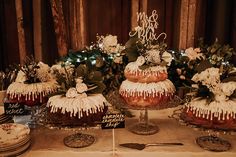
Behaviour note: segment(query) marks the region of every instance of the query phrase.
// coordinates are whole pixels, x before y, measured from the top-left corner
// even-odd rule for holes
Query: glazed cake
[[[181,119],[190,124],[196,125],[201,127],[213,129],[230,130],[236,130],[236,98],[229,98],[234,92],[236,88],[236,82],[232,81],[228,82],[220,82],[220,73],[218,68],[209,68],[199,74],[194,75],[192,79],[196,82],[200,81],[209,88],[214,95],[212,101],[207,98],[197,97],[193,99],[189,102],[185,104],[185,106],[181,115]]]
[[[50,69],[49,66],[41,62],[39,62],[37,66],[38,66],[38,69],[37,69],[35,78],[37,78],[38,82],[27,82],[28,80],[25,73],[21,70],[18,72],[16,80],[12,84],[11,83],[7,89],[7,97],[9,102],[19,102],[29,106],[38,105],[45,103],[48,99],[48,95],[53,93],[57,91],[58,87],[57,83],[56,82],[51,76],[49,72]]]
[[[142,70],[138,67],[143,63],[140,64],[140,57],[139,57],[136,62],[132,62],[127,65],[124,72],[125,74],[126,80],[122,82],[121,86],[120,87],[119,92],[121,96],[125,101],[128,105],[136,107],[153,107],[164,104],[166,102],[170,100],[173,96],[175,92],[175,88],[173,84],[170,80],[167,79],[167,71],[166,67],[162,66],[153,66],[146,69]]]
[[[104,98],[102,94],[93,94],[95,95],[86,96],[88,95],[83,95],[72,98],[61,95],[57,95],[50,98],[47,104],[48,111],[47,120],[49,124],[51,124],[59,126],[83,126],[90,125],[88,126],[96,125],[96,122],[98,122],[102,120],[102,116],[106,113],[107,109],[106,103],[107,103],[106,99]]]
[[[55,126],[62,127],[67,126],[71,127],[76,126],[94,126],[97,122],[102,120],[102,117],[106,112],[108,108],[107,106],[108,102],[102,94],[96,92],[91,95],[91,91],[100,87],[92,86],[85,84],[86,78],[82,77],[76,77],[78,76],[75,72],[79,71],[70,66],[66,66],[68,72],[62,71],[59,71],[65,69],[58,66],[59,70],[56,72],[63,73],[62,77],[63,76],[67,76],[65,78],[72,78],[65,82],[69,82],[73,86],[69,86],[69,89],[65,89],[67,94],[61,94],[50,97],[47,103],[47,123]],[[69,74],[68,76],[63,74]]]

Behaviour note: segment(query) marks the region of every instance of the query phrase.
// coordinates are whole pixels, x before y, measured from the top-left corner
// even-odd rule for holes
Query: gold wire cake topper
[[[129,33],[129,36],[132,37],[136,36],[137,35],[140,40],[141,38],[141,42],[144,43],[149,43],[156,40],[157,41],[163,34],[164,36],[163,40],[165,40],[167,35],[164,32],[158,35],[158,37],[155,31],[158,27],[158,21],[157,23],[158,15],[156,10],[153,10],[152,13],[152,15],[148,17],[146,13],[145,12],[141,12],[137,13],[137,21],[138,25],[135,29],[135,30]]]

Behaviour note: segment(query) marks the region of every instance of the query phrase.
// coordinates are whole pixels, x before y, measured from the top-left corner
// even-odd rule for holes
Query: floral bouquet
[[[198,48],[195,48],[191,47],[183,51],[177,52],[172,52],[174,58],[172,62],[168,72],[170,80],[172,80],[176,87],[178,91],[185,93],[192,89],[192,84],[194,84],[194,82],[191,78],[197,73],[199,73],[203,71],[207,68],[213,67],[218,68],[220,69],[221,77],[221,78],[225,78],[228,77],[229,70],[231,70],[233,66],[232,61],[232,57],[235,53],[233,49],[228,45],[220,45],[217,40],[211,45],[209,46],[204,44],[202,40],[200,40]]]
[[[119,44],[117,40],[117,36],[107,35],[105,36],[97,36],[97,40],[96,43],[89,46],[82,50],[73,52],[69,52],[69,53],[66,57],[62,58],[65,63],[70,63],[76,67],[77,67],[82,64],[86,64],[87,67],[95,71],[100,71],[103,75],[103,79],[104,85],[105,83],[107,87],[104,91],[104,93],[108,93],[111,90],[118,88],[120,84],[123,79],[123,74],[124,68],[126,64],[126,59],[123,52],[121,51],[125,48]]]
[[[51,75],[50,71],[50,67],[46,64],[42,62],[34,61],[36,60],[32,57],[27,57],[25,62],[24,64],[19,66],[18,69],[18,73],[15,82],[25,83],[26,84],[37,83],[42,82],[53,81],[52,75]]]
[[[77,67],[76,67],[70,63],[59,62],[58,64],[52,66],[51,69],[53,75],[60,86],[58,93],[53,94],[55,95],[62,94],[67,97],[74,98],[72,97],[83,96],[87,96],[87,94],[89,94],[102,93],[105,88],[105,86],[103,82],[103,77],[101,72],[99,71],[94,71],[93,69],[89,69],[89,67],[85,64],[81,64]]]

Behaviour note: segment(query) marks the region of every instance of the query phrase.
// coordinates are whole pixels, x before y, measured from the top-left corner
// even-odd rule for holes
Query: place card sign
[[[102,126],[101,124],[102,129],[108,129],[121,128],[125,128],[125,116],[122,114],[120,113],[116,113],[118,114],[107,114],[103,116],[102,121]]]
[[[24,104],[16,103],[11,103],[5,102],[4,105],[4,110],[6,115],[25,115],[27,114],[27,110],[26,112]]]

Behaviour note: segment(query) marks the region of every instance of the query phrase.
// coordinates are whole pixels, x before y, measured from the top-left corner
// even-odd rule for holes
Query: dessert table
[[[31,134],[32,142],[31,147],[20,157],[43,157],[41,156],[60,157],[68,156],[72,157],[77,156],[84,157],[82,156],[91,157],[105,157],[118,156],[122,157],[131,156],[141,157],[146,156],[155,157],[159,156],[172,157],[172,156],[179,157],[200,157],[198,156],[210,157],[214,156],[215,157],[236,157],[236,133],[226,134],[219,134],[220,137],[226,139],[232,144],[232,148],[228,151],[224,152],[213,152],[205,150],[196,144],[195,139],[200,136],[208,135],[208,133],[188,126],[182,125],[174,118],[170,118],[167,116],[171,115],[176,108],[171,109],[167,109],[149,112],[150,121],[157,124],[159,128],[159,132],[153,135],[138,135],[131,132],[126,128],[114,129],[114,138],[113,135],[113,129],[107,129],[93,128],[77,130],[79,129],[50,129],[44,126],[40,126],[35,129],[31,129]],[[85,133],[92,135],[96,138],[95,143],[88,147],[82,148],[70,148],[64,145],[63,142],[64,137],[72,134],[77,132]],[[180,142],[184,144],[183,146],[156,146],[148,147],[143,150],[138,150],[121,147],[120,148],[119,144],[124,143],[131,143],[129,142],[142,143],[171,142]],[[138,121],[138,116],[131,118],[126,118],[126,127]],[[113,148],[113,139],[115,145]]]

